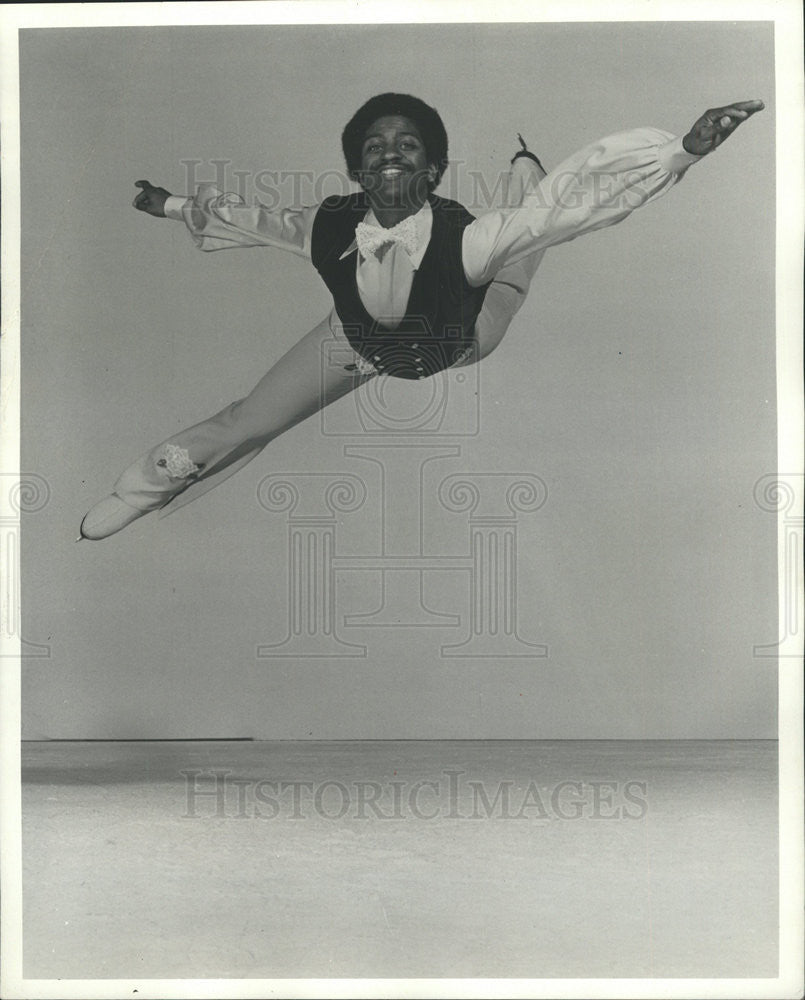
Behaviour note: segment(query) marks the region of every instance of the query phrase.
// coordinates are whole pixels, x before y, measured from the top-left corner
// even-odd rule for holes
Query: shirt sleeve
[[[475,287],[494,279],[502,268],[536,252],[622,221],[636,209],[661,196],[677,183],[690,165],[701,158],[685,152],[680,139],[664,131],[652,128],[641,128],[606,137],[580,150],[551,171],[532,191],[525,193],[520,206],[502,208],[483,215],[463,231],[463,262],[468,281]]]
[[[184,222],[198,248],[204,251],[253,247],[274,247],[309,259],[312,228],[318,206],[299,209],[286,209],[272,210],[258,203],[248,205],[236,194],[222,193],[213,186],[201,186],[195,196],[186,198],[172,196],[167,199],[164,208],[166,217]]]

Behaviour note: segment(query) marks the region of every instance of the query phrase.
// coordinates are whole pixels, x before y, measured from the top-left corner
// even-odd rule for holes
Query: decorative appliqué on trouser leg
[[[377,374],[377,370],[373,364],[356,353],[355,358],[355,362],[359,373],[365,376]]]
[[[378,374],[378,371],[372,363],[366,360],[358,353],[354,351],[354,363],[345,366],[345,370],[350,371],[356,371],[363,376],[369,376]]]
[[[165,444],[163,451],[163,456],[157,460],[156,464],[165,469],[171,479],[185,479],[197,475],[203,467],[195,464],[191,459],[187,450],[172,444]]]

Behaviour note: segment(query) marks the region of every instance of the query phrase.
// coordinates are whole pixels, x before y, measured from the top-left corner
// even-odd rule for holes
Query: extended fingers
[[[725,138],[753,114],[762,109],[764,102],[742,102],[737,104],[721,109],[716,125],[717,130],[720,134],[717,139],[721,140]],[[758,105],[750,108],[745,105]]]
[[[731,123],[739,124],[758,111],[763,109],[764,105],[763,101],[749,101],[745,102],[736,102],[731,105],[708,110],[705,116],[711,124],[717,124],[725,127]]]
[[[683,141],[684,148],[696,155],[704,155],[714,149],[733,133],[736,128],[752,115],[764,108],[764,103],[760,99],[751,101],[735,102],[729,105],[709,109],[699,118]]]
[[[762,109],[764,105],[762,101],[752,101],[748,102],[737,102],[732,105],[719,108],[711,109],[705,114],[703,122],[703,135],[713,139],[714,148],[722,142],[741,124],[751,115]]]
[[[763,109],[765,105],[763,101],[758,99],[740,102],[734,102],[731,107],[749,112],[747,114],[752,114]]]

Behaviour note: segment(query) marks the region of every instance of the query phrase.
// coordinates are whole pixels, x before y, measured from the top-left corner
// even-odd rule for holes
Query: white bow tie
[[[393,227],[385,228],[361,222],[356,228],[355,236],[358,248],[362,256],[367,259],[371,254],[379,259],[378,250],[385,245],[399,243],[409,256],[414,256],[418,250],[419,242],[416,223],[413,216],[409,216]]]

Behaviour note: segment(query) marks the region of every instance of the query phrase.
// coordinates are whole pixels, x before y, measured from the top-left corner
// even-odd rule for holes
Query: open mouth
[[[389,177],[393,177],[400,176],[406,172],[406,168],[394,165],[396,166],[388,166],[380,168],[379,172],[382,176]]]

